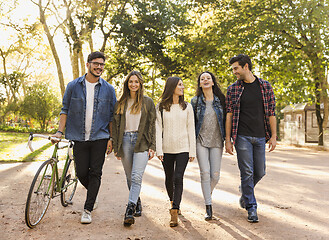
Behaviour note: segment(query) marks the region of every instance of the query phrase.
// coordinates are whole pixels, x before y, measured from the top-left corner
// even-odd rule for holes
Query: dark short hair
[[[105,62],[106,58],[103,52],[101,52],[95,51],[97,52],[93,52],[88,55],[87,62],[90,62],[95,59],[100,58],[102,58]]]
[[[252,68],[252,64],[250,59],[248,55],[243,54],[239,54],[239,55],[232,57],[229,62],[231,65],[236,62],[238,62],[241,67],[244,67],[247,62],[248,64],[249,69],[251,72]]]

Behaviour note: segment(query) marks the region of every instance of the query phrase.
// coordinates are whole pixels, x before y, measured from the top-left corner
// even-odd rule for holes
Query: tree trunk
[[[49,28],[46,21],[45,12],[43,9],[42,4],[42,0],[39,0],[39,4],[38,4],[40,16],[40,21],[42,24],[48,40],[54,59],[56,64],[58,77],[59,78],[60,88],[62,96],[63,98],[65,91],[64,78],[62,70],[61,65],[59,58],[54,41],[53,37],[50,32]]]
[[[79,62],[78,49],[74,46],[73,45],[72,61],[72,67],[73,79],[75,79],[79,77]]]
[[[326,129],[328,118],[328,103],[327,86],[327,82],[325,68],[320,57],[317,56],[320,54],[316,54],[313,52],[309,54],[311,61],[312,64],[311,73],[315,83],[315,92],[316,114],[319,134],[318,139],[318,145],[323,147],[324,143],[324,133]],[[321,111],[321,103],[322,103],[324,107],[323,111]]]
[[[80,68],[81,75],[85,73],[85,63],[82,51],[79,52],[80,67],[81,69]]]
[[[320,98],[320,90],[318,90],[319,83],[316,83],[316,89],[317,87],[316,94],[316,113],[318,128],[319,135],[318,138],[318,144],[319,146],[323,146],[323,119],[321,115],[321,110],[320,103],[321,105]]]
[[[152,72],[152,97],[150,98],[154,99],[155,93],[155,88],[156,80],[155,82],[156,72],[156,65],[155,65]]]
[[[5,82],[5,92],[6,90],[7,102],[9,106],[12,103],[12,99],[10,95],[10,89],[8,89],[8,77],[6,67],[6,58],[7,54],[6,54],[0,49],[1,56],[3,64],[4,78],[6,79]]]
[[[88,37],[88,41],[90,49],[90,52],[94,52],[94,48],[93,43],[92,35],[90,32],[90,35]]]
[[[325,133],[327,129],[327,127],[329,116],[328,95],[327,93],[329,88],[328,85],[328,71],[327,69],[327,74],[325,74],[323,81],[323,100],[324,107],[323,118],[323,132]]]

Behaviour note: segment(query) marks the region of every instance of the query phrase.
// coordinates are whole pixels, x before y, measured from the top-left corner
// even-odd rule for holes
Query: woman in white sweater
[[[173,207],[170,210],[171,217],[170,226],[174,227],[178,225],[178,213],[182,196],[183,188],[183,177],[188,161],[193,161],[196,155],[196,145],[194,119],[194,114],[191,104],[184,101],[184,86],[182,80],[178,77],[169,77],[166,81],[165,87],[160,102],[157,106],[156,135],[156,150],[158,158],[162,161],[166,177],[165,182],[167,192]]]

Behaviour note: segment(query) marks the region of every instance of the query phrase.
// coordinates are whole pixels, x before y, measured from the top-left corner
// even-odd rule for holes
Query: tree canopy
[[[221,87],[225,93],[226,87],[235,81],[228,62],[231,57],[240,53],[249,54],[255,66],[254,73],[271,82],[276,95],[278,111],[288,104],[300,102],[316,103],[319,132],[319,144],[323,144],[323,132],[328,120],[328,90],[329,30],[329,5],[327,0],[259,0],[251,1],[229,0],[186,1],[178,0],[92,0],[28,0],[35,10],[35,22],[24,20],[18,22],[10,18],[11,14],[23,1],[15,0],[12,5],[0,0],[0,27],[14,30],[9,44],[0,44],[2,67],[1,72],[1,96],[7,96],[7,103],[1,102],[2,106],[8,104],[16,95],[8,84],[14,78],[24,93],[25,80],[36,81],[31,78],[30,67],[8,68],[8,62],[17,63],[16,54],[27,59],[43,50],[47,53],[37,59],[45,60],[56,68],[58,83],[53,84],[60,87],[63,96],[65,83],[85,73],[85,56],[92,51],[104,51],[108,58],[103,77],[115,86],[119,95],[124,76],[130,71],[136,69],[143,73],[147,94],[155,100],[160,96],[165,79],[171,75],[181,76],[185,84],[185,92],[188,100],[195,94],[196,79],[199,73],[205,70],[212,71],[217,77]],[[72,77],[64,74],[63,68],[65,59],[70,59]],[[324,115],[320,109],[320,104],[324,105]]]

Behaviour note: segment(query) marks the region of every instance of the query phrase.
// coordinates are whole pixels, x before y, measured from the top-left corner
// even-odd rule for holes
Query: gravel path
[[[121,163],[111,154],[105,162],[101,187],[99,195],[99,208],[93,212],[93,222],[87,226],[79,223],[85,197],[85,191],[79,183],[73,206],[62,208],[59,197],[52,200],[46,216],[38,226],[31,230],[25,225],[24,218],[25,203],[28,190],[34,174],[41,162],[25,163],[0,163],[0,226],[1,230],[0,239],[102,239],[258,239],[329,239],[329,152],[320,151],[279,145],[275,152],[267,154],[267,174],[256,188],[256,194],[259,204],[258,211],[260,222],[254,225],[246,221],[246,212],[239,207],[238,200],[239,173],[236,162],[236,156],[230,156],[224,153],[220,181],[213,193],[213,209],[217,219],[207,222],[203,220],[204,206],[200,183],[199,170],[197,162],[189,163],[185,174],[183,200],[181,206],[182,214],[179,218],[179,226],[175,228],[169,228],[169,203],[164,186],[164,175],[162,167],[159,161],[154,159],[149,162],[144,175],[141,197],[143,208],[143,213],[130,228],[125,228],[122,223],[128,194],[124,173]]]

